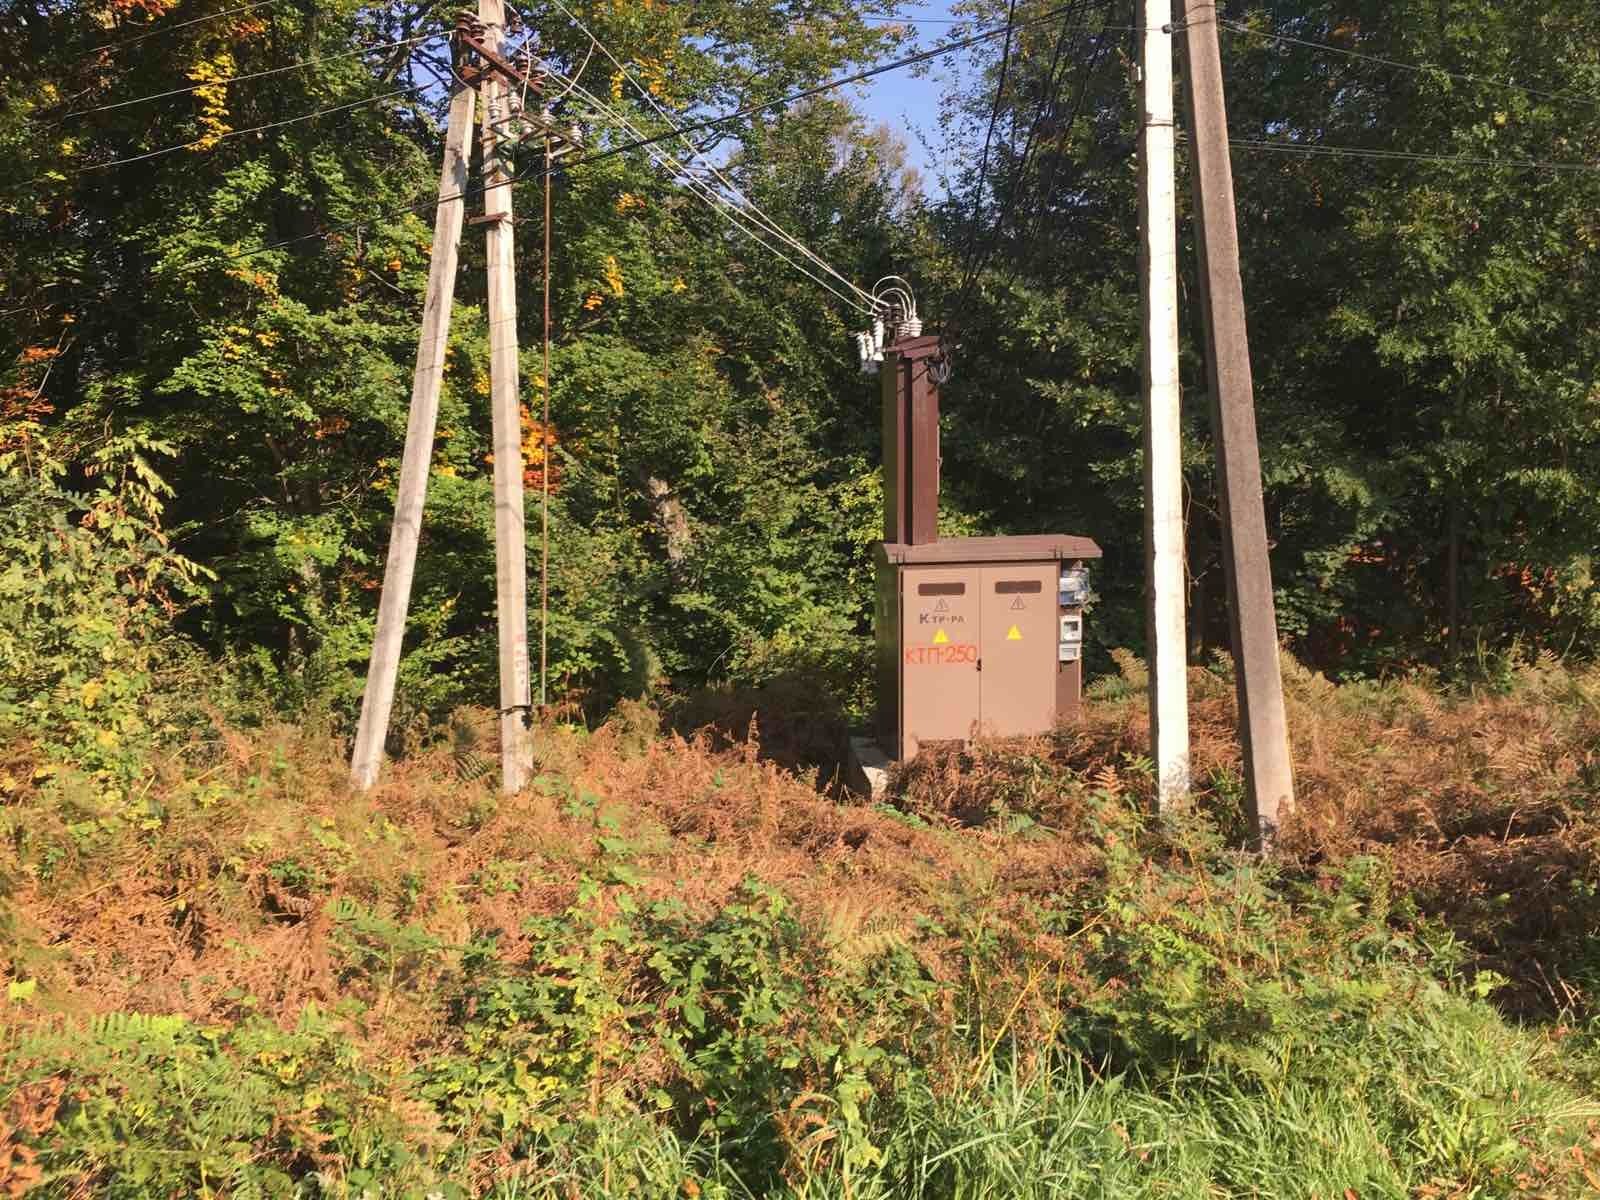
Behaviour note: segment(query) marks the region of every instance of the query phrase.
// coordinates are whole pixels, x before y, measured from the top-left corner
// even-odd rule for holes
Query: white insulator
[[[923,324],[920,318],[914,315],[901,320],[896,327],[897,341],[921,336]]]

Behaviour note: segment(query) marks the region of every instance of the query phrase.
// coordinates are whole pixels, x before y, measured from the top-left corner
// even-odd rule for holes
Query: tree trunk
[[[1460,566],[1463,517],[1460,488],[1455,486],[1451,493],[1448,511],[1448,536],[1446,572],[1446,614],[1447,631],[1446,651],[1448,660],[1454,663],[1460,651],[1460,633],[1459,626],[1461,618],[1460,593]]]

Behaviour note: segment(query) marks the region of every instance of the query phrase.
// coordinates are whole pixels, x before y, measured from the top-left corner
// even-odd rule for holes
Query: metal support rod
[[[539,703],[542,711],[548,704],[549,548],[550,457],[553,443],[550,435],[551,349],[552,158],[552,138],[547,134],[545,141],[543,281],[543,349],[541,455],[541,605]]]
[[[1219,485],[1223,546],[1250,825],[1258,842],[1268,844],[1293,804],[1293,784],[1266,529],[1246,318],[1240,270],[1235,203],[1215,0],[1180,0],[1186,40],[1185,91],[1190,117],[1198,251]]]
[[[485,175],[484,206],[487,228],[488,309],[494,473],[496,580],[499,651],[502,791],[513,794],[525,786],[531,769],[530,694],[523,466],[517,344],[512,187],[500,153],[496,125],[507,116],[507,82],[497,73],[488,73],[482,78],[483,116],[481,139]],[[479,0],[478,16],[485,27],[484,44],[497,55],[503,38],[504,0]]]
[[[371,657],[351,763],[352,785],[363,791],[376,781],[382,759],[393,703],[420,534],[446,354],[462,230],[475,99],[474,90],[457,81],[452,92],[433,237],[430,267],[394,516]]]
[[[1143,113],[1140,136],[1140,227],[1144,359],[1146,604],[1152,756],[1156,769],[1158,805],[1165,808],[1185,801],[1189,790],[1190,760],[1187,699],[1186,586],[1179,359],[1172,34],[1166,30],[1171,0],[1143,0],[1141,77]]]

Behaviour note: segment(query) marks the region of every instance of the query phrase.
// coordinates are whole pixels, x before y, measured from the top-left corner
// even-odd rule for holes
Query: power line
[[[1453,71],[1431,64],[1418,64],[1365,53],[1326,43],[1271,31],[1261,31],[1244,24],[1219,18],[1216,24],[1233,32],[1272,41],[1297,45],[1418,74],[1439,74],[1457,81],[1512,90],[1536,97],[1600,107],[1600,99],[1573,93],[1554,92],[1521,85],[1509,80]]]
[[[273,76],[328,63],[448,36],[445,32],[420,35],[340,53],[300,61],[295,63],[234,76],[221,80],[206,82],[130,99],[122,100],[71,111],[60,116],[54,124],[58,124],[74,118],[192,93],[208,87],[227,87],[237,83]]]
[[[872,296],[849,280],[803,243],[786,231],[703,154],[686,135],[680,134],[680,138],[699,162],[703,163],[712,175],[744,208],[755,221],[772,235],[792,248],[865,302],[867,311],[871,312],[876,303]],[[559,0],[552,1],[592,40],[668,125],[677,130],[678,126],[666,109],[608,48]],[[635,126],[633,131],[637,137],[640,132]]]
[[[706,131],[766,111],[791,105],[802,100],[945,55],[1002,35],[1003,29],[990,29],[943,45],[791,93],[775,100],[755,103],[681,127],[676,131],[655,135],[562,162],[544,171],[511,174],[505,182],[513,183],[560,173],[653,145],[673,137]],[[312,239],[324,238],[355,229],[374,220],[414,213],[450,200],[476,195],[483,190],[481,186],[430,201],[422,201],[357,221],[346,222],[329,230],[300,235],[229,255],[220,256],[183,268],[183,273],[255,256]],[[1069,10],[1073,5],[1067,3],[1040,16],[1016,23],[1019,29],[1047,21]]]
[[[1056,81],[1068,37],[1073,33],[1080,33],[1087,29],[1087,23],[1064,21],[1058,34],[1046,74],[1041,103],[1036,111],[1019,157],[1013,184],[991,230],[987,248],[974,259],[964,275],[952,316],[962,313],[973,289],[993,256],[999,237],[1016,206],[1027,180],[1027,173],[1039,130],[1047,113],[1053,111],[1058,85]],[[1087,86],[1087,78],[1097,66],[1102,47],[1097,49],[1095,58],[1086,70],[1079,100]],[[1087,5],[1087,0],[1080,0],[1078,16]],[[1109,30],[1110,26],[1101,26],[1101,35]]]
[[[203,16],[149,30],[127,39],[103,44],[92,48],[86,52],[86,56],[134,44],[159,35],[168,34],[182,28],[215,20],[275,4],[279,0],[257,0],[255,2]]]
[[[1230,145],[1243,150],[1297,154],[1314,157],[1349,158],[1379,161],[1391,161],[1522,170],[1548,170],[1587,173],[1600,173],[1600,162],[1555,161],[1530,159],[1516,160],[1477,156],[1418,153],[1380,149],[1230,137]]]
[[[995,92],[974,187],[965,266],[963,272],[963,292],[978,254],[979,225],[981,221],[983,196],[992,141],[1002,106],[1010,59],[1017,0],[1009,0],[1006,24],[1006,33]]]
[[[760,237],[747,223],[750,218],[703,180],[698,178],[679,160],[665,151],[651,148],[648,152],[656,166],[665,168],[681,179],[690,191],[752,240],[849,305],[869,315],[874,311],[846,291],[842,291]],[[574,85],[569,89],[585,100],[597,110],[617,122],[627,132],[639,138],[642,134],[633,122],[584,87]],[[556,82],[566,82],[561,76],[551,73]],[[853,289],[848,280],[843,280],[847,287]]]
[[[703,154],[686,135],[680,134],[681,139],[696,159],[705,165],[714,178],[772,235],[795,250],[866,303],[866,311],[872,311],[878,306],[872,295],[854,284],[808,247],[786,231]],[[666,109],[617,57],[561,0],[551,1],[579,28],[633,86],[661,118],[676,131],[678,126]],[[638,137],[639,129],[633,128],[634,135]]]
[[[1070,112],[1061,127],[1064,140],[1075,126],[1087,99],[1094,73],[1098,68],[1107,48],[1103,35],[1116,27],[1102,26],[1101,41],[1097,42],[1094,56],[1081,78]],[[1063,155],[1058,153],[1050,162],[1038,192],[1039,199],[1022,241],[1024,248],[1035,245]],[[1015,276],[1015,265],[1008,281]]]
[[[188,149],[207,149],[221,141],[270,130],[314,119],[323,116],[355,109],[413,93],[422,90],[413,85],[393,91],[339,105],[326,107],[312,112],[244,129],[223,132],[100,163],[91,163],[60,174],[61,179],[70,179],[88,173],[147,160]],[[51,173],[46,173],[27,181],[24,187],[51,179]]]

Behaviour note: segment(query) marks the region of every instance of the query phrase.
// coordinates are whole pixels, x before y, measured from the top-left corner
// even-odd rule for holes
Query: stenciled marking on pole
[[[1021,596],[1017,596],[1013,601],[1009,608],[1013,611],[1021,611],[1026,610],[1026,605]]]

